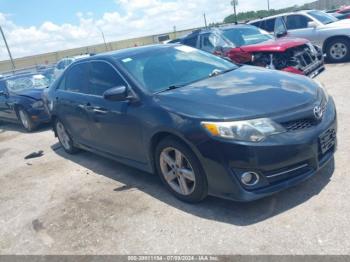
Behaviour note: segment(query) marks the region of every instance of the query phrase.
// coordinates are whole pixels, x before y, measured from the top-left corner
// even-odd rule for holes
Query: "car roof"
[[[134,47],[107,52],[102,53],[75,61],[73,64],[84,61],[88,61],[98,59],[111,59],[109,58],[118,59],[123,58],[128,56],[132,56],[156,50],[173,47],[181,44],[155,44],[153,45],[149,45],[138,47]]]
[[[317,11],[315,10],[309,9],[311,10],[300,10],[289,12],[279,14],[271,16],[269,16],[253,20],[249,21],[248,24],[254,23],[255,22],[259,22],[259,21],[271,19],[283,16],[291,15],[296,14],[304,14],[310,11]]]
[[[182,38],[181,39],[181,40],[191,36],[199,34],[203,34],[213,32],[222,30],[223,31],[235,28],[240,28],[255,27],[254,25],[246,24],[228,24],[214,27],[199,29],[195,30],[191,33],[187,35]]]

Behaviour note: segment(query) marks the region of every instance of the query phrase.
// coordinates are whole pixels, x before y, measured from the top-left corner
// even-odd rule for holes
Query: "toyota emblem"
[[[320,106],[316,106],[313,110],[314,115],[316,120],[318,120],[322,119],[323,115],[323,111],[321,107]]]

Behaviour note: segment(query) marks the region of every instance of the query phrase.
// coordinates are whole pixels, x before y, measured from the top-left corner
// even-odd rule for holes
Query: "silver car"
[[[350,19],[339,20],[331,15],[321,11],[315,10],[307,10],[303,11],[299,11],[277,15],[249,22],[251,24],[261,28],[269,32],[274,32],[275,24],[279,17],[282,17],[286,24],[288,31],[288,36],[308,39],[314,44],[320,46],[326,55],[329,62],[344,62],[350,60]]]

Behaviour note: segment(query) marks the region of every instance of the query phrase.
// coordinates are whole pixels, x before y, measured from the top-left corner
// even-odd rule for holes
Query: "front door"
[[[313,21],[311,19],[306,16],[297,14],[293,15],[288,15],[286,19],[286,23],[288,32],[288,36],[298,38],[302,38],[307,39],[313,43],[318,44],[319,42],[317,29],[312,27],[308,27],[308,23]]]
[[[4,80],[2,83],[0,80],[0,118],[4,119],[15,120],[17,117],[14,108],[13,103],[11,103],[9,93],[6,87],[5,88],[5,84]]]

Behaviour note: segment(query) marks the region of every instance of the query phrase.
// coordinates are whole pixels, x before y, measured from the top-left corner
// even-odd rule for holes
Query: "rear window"
[[[16,78],[6,80],[6,85],[9,90],[14,91],[18,91],[26,89],[42,89],[48,87],[50,83],[49,79],[42,75],[31,75],[27,76],[24,76]]]

